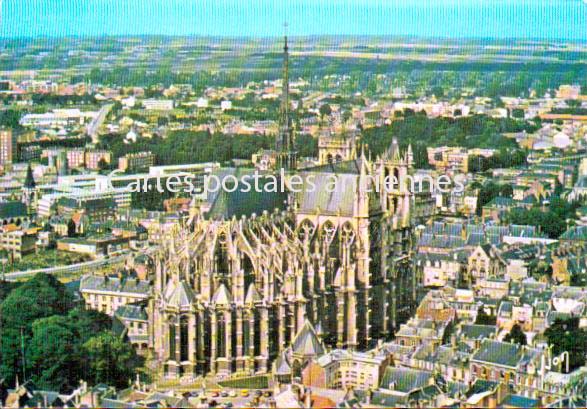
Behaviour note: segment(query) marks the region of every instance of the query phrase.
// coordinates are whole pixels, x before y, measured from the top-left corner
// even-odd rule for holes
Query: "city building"
[[[155,155],[150,152],[139,152],[137,153],[130,153],[123,156],[118,159],[118,169],[124,172],[137,172],[146,171],[155,164]]]
[[[13,161],[16,161],[17,143],[17,137],[13,130],[8,128],[0,128],[0,166],[4,166],[13,163]]]
[[[174,108],[174,100],[154,99],[146,99],[141,102],[143,106],[146,110],[163,111],[168,111]]]
[[[113,277],[109,276],[87,275],[80,280],[80,292],[85,302],[87,308],[93,309],[104,313],[113,316],[121,306],[139,303],[146,302],[149,297],[151,291],[150,282],[122,275]]]
[[[23,229],[13,224],[0,226],[0,250],[5,250],[10,261],[20,260],[24,256],[28,254],[34,253],[36,248],[37,234],[37,228],[29,228]]]

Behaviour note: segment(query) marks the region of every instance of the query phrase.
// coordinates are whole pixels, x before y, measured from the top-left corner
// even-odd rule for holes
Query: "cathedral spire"
[[[30,163],[29,163],[27,168],[27,172],[23,187],[26,188],[30,189],[34,189],[36,185],[33,175],[32,169]]]
[[[289,83],[289,52],[287,31],[284,34],[283,61],[282,84],[282,90],[279,123],[279,131],[276,140],[276,150],[279,156],[278,164],[280,168],[289,169],[294,169],[296,166],[296,155],[294,151],[294,145],[293,132],[290,114]],[[287,22],[283,27],[287,30]]]

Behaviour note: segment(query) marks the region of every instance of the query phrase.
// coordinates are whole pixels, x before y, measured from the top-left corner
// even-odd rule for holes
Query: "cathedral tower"
[[[288,170],[292,170],[296,168],[297,162],[297,157],[294,146],[294,135],[290,113],[289,86],[289,57],[287,35],[284,36],[283,61],[283,77],[279,124],[279,130],[276,138],[275,149],[277,153],[277,169],[282,168]]]

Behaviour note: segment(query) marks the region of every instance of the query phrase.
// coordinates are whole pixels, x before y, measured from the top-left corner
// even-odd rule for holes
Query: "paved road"
[[[10,281],[34,275],[38,273],[54,274],[65,273],[74,273],[89,269],[102,267],[108,265],[115,264],[124,261],[126,257],[126,254],[121,255],[108,258],[101,258],[96,260],[64,266],[60,266],[41,269],[23,271],[17,272],[5,273],[4,276],[6,280]]]
[[[114,104],[108,104],[103,106],[102,107],[97,116],[88,124],[87,128],[87,135],[91,137],[93,143],[98,143],[98,133],[100,128]]]

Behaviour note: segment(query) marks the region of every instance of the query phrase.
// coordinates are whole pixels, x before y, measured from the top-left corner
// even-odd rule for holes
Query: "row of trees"
[[[157,164],[164,165],[170,165],[188,163],[217,161],[222,163],[234,159],[250,159],[252,155],[262,149],[270,149],[274,147],[274,137],[266,135],[228,135],[217,133],[211,133],[203,131],[171,131],[166,138],[155,137],[151,138],[141,138],[134,144],[125,144],[122,137],[117,134],[106,135],[101,138],[100,147],[112,150],[115,159],[129,153],[134,153],[142,151],[151,151],[157,157]],[[299,135],[296,139],[296,148],[299,157],[312,156],[317,156],[317,140],[307,135]]]
[[[14,383],[17,376],[21,381],[31,379],[39,388],[64,392],[69,391],[76,387],[82,378],[92,384],[105,383],[119,387],[127,386],[135,371],[141,364],[132,346],[111,331],[111,319],[107,315],[75,306],[72,294],[55,277],[45,274],[38,274],[24,283],[19,285],[0,283],[0,295],[4,296],[0,305],[0,378],[4,378],[8,384]]]
[[[362,142],[368,144],[371,151],[375,154],[379,154],[383,152],[390,146],[393,136],[399,137],[400,148],[405,149],[408,144],[412,144],[417,168],[423,168],[428,167],[426,148],[440,146],[462,146],[468,148],[486,148],[501,149],[498,157],[502,163],[515,163],[522,162],[522,154],[514,152],[519,148],[514,140],[504,137],[502,133],[527,131],[532,132],[536,130],[536,126],[527,122],[519,121],[508,118],[491,118],[484,115],[479,115],[456,118],[428,118],[425,113],[409,113],[405,112],[403,120],[396,120],[387,126],[370,128],[363,131]]]
[[[468,160],[468,170],[473,173],[484,172],[491,169],[495,169],[513,167],[522,166],[527,164],[527,152],[523,150],[519,149],[512,150],[502,149],[494,155],[490,157],[476,156],[470,156]]]
[[[576,211],[581,204],[577,202],[569,202],[559,197],[555,196],[549,199],[549,203],[545,206],[538,204],[530,209],[517,208],[510,211],[506,216],[505,221],[512,224],[530,225],[538,227],[551,238],[557,239],[567,228],[569,223],[576,218]]]
[[[475,182],[470,186],[475,189],[480,189],[477,198],[477,205],[476,214],[481,217],[483,206],[490,202],[497,197],[511,197],[513,194],[513,189],[511,184],[501,184],[490,181],[482,185],[481,183]]]

